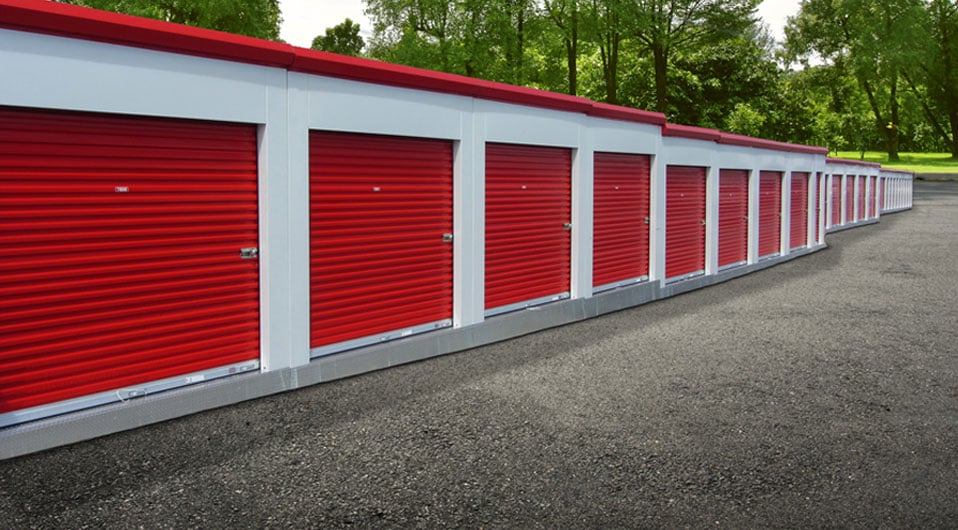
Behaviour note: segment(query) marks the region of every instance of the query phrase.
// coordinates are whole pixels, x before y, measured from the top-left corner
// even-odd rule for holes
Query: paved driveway
[[[879,224],[830,235],[825,251],[714,287],[588,321],[449,356],[259,400],[10,461],[0,462],[0,528],[161,527],[451,527],[578,528],[601,527],[954,527],[958,518],[958,203],[958,183],[918,183],[915,210],[885,217]]]

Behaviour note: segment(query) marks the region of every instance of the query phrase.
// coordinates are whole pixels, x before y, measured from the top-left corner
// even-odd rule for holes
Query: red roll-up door
[[[831,198],[831,221],[830,226],[837,226],[841,224],[842,190],[841,184],[842,180],[841,175],[832,175]]]
[[[606,153],[594,153],[593,287],[612,284],[648,275],[649,249],[649,201],[650,157],[645,155]]]
[[[190,121],[0,108],[0,280],[0,413],[113,391],[166,379],[259,359],[259,287],[257,259],[241,259],[241,248],[258,246],[258,224],[256,128],[251,126]]]
[[[846,179],[846,185],[844,201],[845,205],[845,224],[854,221],[855,209],[855,199],[854,190],[855,176],[849,176]]]
[[[866,177],[858,177],[858,219],[865,219],[865,181]]]
[[[796,172],[791,174],[790,219],[790,248],[795,248],[807,246],[808,234],[808,193],[809,173]]]
[[[770,171],[761,171],[759,187],[759,225],[758,229],[759,251],[759,257],[764,257],[781,252],[781,197],[782,173]]]
[[[867,200],[867,218],[875,218],[875,204],[877,181],[878,183],[877,177],[873,176],[870,179],[870,185],[868,189]]]
[[[823,174],[819,172],[816,179],[817,183],[816,210],[814,217],[814,235],[815,233],[813,244],[818,244],[822,239],[821,222],[820,218],[825,205],[824,193],[826,188],[823,178]]]
[[[452,234],[452,142],[442,140],[317,131],[310,132],[310,235],[311,347],[330,351],[358,346],[371,341],[397,337],[450,325],[452,316],[452,272],[453,246],[447,234]]]
[[[736,170],[720,169],[719,190],[718,264],[719,267],[745,262],[747,258],[748,214],[748,170]]]
[[[518,304],[542,302],[567,296],[570,288],[570,267],[571,239],[569,230],[571,218],[571,149],[491,143],[486,146],[485,285],[485,306],[487,310],[509,308]]]
[[[667,279],[703,272],[705,267],[705,236],[706,192],[706,167],[668,166],[667,171],[666,196],[666,273]]]

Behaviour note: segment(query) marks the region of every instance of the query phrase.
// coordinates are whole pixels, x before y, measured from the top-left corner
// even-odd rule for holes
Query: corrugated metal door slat
[[[705,267],[705,237],[706,191],[706,169],[702,167],[676,166],[667,166],[666,198],[666,278],[674,278],[703,271]]]
[[[831,216],[831,226],[836,226],[841,224],[841,209],[842,205],[841,180],[842,180],[840,175],[832,175],[831,196],[832,215]]]
[[[571,238],[565,224],[571,222],[571,150],[562,148],[490,143],[486,145],[485,306],[487,310],[567,293],[570,285]]]
[[[27,408],[259,359],[259,295],[258,260],[240,260],[240,248],[258,246],[256,130],[254,126],[92,114],[19,110],[0,108],[0,240],[5,256],[0,262],[0,413]]]
[[[452,273],[453,245],[442,237],[452,233],[452,165],[453,147],[451,141],[336,132],[312,131],[310,135],[310,235],[311,347],[317,348],[432,324],[445,325],[452,316]]]
[[[594,216],[593,247],[593,287],[607,285],[648,275],[649,249],[649,197],[650,157],[646,155],[607,153],[594,153]]]
[[[761,171],[759,186],[759,225],[758,229],[759,251],[759,257],[763,257],[781,252],[781,217],[782,199],[781,195],[782,179],[782,173],[771,171]]]
[[[747,261],[748,215],[748,170],[737,170],[723,169],[720,172],[719,187],[718,267]]]
[[[808,187],[810,174],[802,172],[795,172],[791,174],[790,219],[790,229],[789,248],[797,248],[807,246],[808,234]]]

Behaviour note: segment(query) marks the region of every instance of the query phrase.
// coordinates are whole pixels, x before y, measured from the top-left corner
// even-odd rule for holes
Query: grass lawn
[[[865,161],[881,163],[883,167],[921,173],[947,173],[958,174],[958,159],[954,159],[947,153],[899,153],[901,160],[897,162],[887,162],[887,153],[875,151],[867,151],[865,155]],[[840,151],[836,157],[854,160],[860,160],[860,153],[856,151]]]

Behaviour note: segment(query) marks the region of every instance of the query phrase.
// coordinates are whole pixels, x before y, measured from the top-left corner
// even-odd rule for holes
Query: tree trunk
[[[890,146],[888,133],[889,133],[888,123],[884,120],[873,90],[870,83],[866,80],[859,77],[859,81],[866,94],[868,102],[874,116],[876,126],[882,136],[886,141],[886,147],[889,151],[889,159],[891,160]],[[897,148],[895,155],[897,160]]]
[[[667,92],[667,72],[668,50],[659,43],[653,43],[652,48],[653,48],[656,100],[656,111],[663,113],[667,113],[668,109]]]
[[[951,135],[951,154],[953,159],[958,159],[958,108],[954,108],[950,111]]]
[[[517,41],[516,58],[514,68],[514,84],[521,85],[524,83],[523,69],[524,55],[524,11],[521,2],[519,5],[519,11],[517,14]]]
[[[565,43],[567,54],[568,82],[568,93],[571,95],[576,95],[577,91],[577,37],[574,31],[572,38],[566,38]]]
[[[620,38],[617,34],[613,33],[605,36],[604,43],[600,45],[600,53],[603,64],[603,75],[605,83],[606,95],[606,102],[610,104],[617,104],[617,74],[618,52]]]
[[[899,132],[899,106],[897,96],[897,91],[898,77],[897,72],[893,72],[891,81],[889,101],[890,106],[891,122],[885,127],[886,133],[886,140],[889,161],[899,161],[899,141],[900,137]]]

